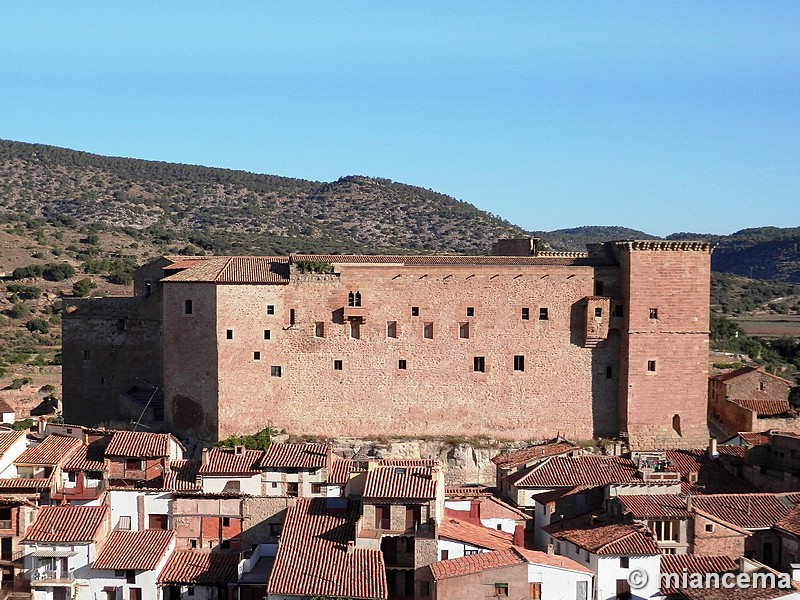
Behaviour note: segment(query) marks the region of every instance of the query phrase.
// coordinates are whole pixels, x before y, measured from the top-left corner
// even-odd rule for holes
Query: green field
[[[800,315],[758,315],[760,316],[737,317],[732,319],[749,335],[767,338],[794,337],[800,337]]]

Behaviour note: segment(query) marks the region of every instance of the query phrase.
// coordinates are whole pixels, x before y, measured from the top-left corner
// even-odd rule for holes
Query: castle
[[[294,433],[330,436],[479,435],[535,440],[560,434],[576,440],[608,435],[626,438],[632,449],[703,447],[707,442],[708,327],[711,244],[700,241],[619,241],[588,245],[586,253],[539,252],[535,240],[501,240],[489,256],[418,256],[294,255],[287,257],[164,257],[141,268],[135,278],[133,298],[66,299],[63,323],[64,414],[67,422],[93,424],[148,415],[151,427],[193,431],[210,440],[259,430],[268,424]]]

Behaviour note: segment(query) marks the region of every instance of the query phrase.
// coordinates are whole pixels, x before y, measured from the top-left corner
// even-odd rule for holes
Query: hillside
[[[192,245],[186,252],[202,249],[219,254],[284,254],[292,251],[328,253],[445,252],[485,254],[497,237],[521,235],[520,228],[444,194],[387,180],[353,176],[325,183],[205,167],[101,156],[48,146],[0,140],[0,210],[76,225],[124,226],[130,234],[170,242],[181,238]]]

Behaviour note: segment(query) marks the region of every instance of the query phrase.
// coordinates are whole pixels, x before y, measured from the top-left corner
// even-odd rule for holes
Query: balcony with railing
[[[101,496],[106,488],[106,484],[105,480],[91,479],[87,478],[84,473],[78,473],[75,482],[66,481],[59,484],[56,491],[52,496],[52,499],[59,501],[63,500],[68,502],[71,500],[92,500]]]
[[[30,572],[31,587],[56,586],[71,586],[75,580],[74,571],[71,569],[38,569]]]

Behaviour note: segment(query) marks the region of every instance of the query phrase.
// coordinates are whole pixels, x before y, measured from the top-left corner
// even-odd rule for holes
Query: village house
[[[265,496],[316,497],[329,494],[325,488],[332,462],[332,447],[327,444],[292,444],[272,443],[257,465],[262,473],[263,489],[260,493]]]
[[[264,453],[262,450],[248,450],[242,445],[234,448],[220,448],[202,449],[201,464],[197,472],[199,486],[205,494],[223,493],[261,495],[262,491],[262,479],[258,464]]]
[[[161,600],[261,600],[264,594],[250,598],[243,595],[239,598],[231,596],[232,588],[236,584],[239,559],[237,554],[221,553],[205,550],[176,549],[171,554],[166,565],[156,579],[161,592]]]
[[[495,550],[505,550],[516,543],[522,547],[524,541],[520,535],[516,537],[511,534],[467,521],[465,521],[446,515],[437,528],[438,543],[437,544],[439,560],[449,560]]]
[[[505,532],[513,535],[519,529],[525,530],[532,521],[531,517],[523,512],[503,502],[489,493],[477,494],[465,494],[457,489],[446,488],[445,514],[463,520],[467,520],[491,529]]]

